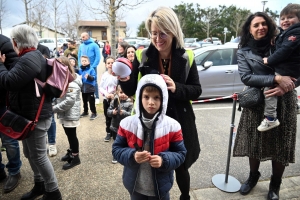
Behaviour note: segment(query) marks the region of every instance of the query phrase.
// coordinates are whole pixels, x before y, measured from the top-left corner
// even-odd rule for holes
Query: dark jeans
[[[2,133],[0,133],[0,137],[2,142],[2,146],[6,148],[6,153],[8,161],[8,162],[6,165],[6,167],[2,162],[2,154],[0,151],[0,171],[3,170],[4,170],[5,166],[8,170],[9,175],[14,175],[19,173],[22,163],[20,159],[20,150],[18,141],[9,137]],[[6,110],[6,106],[1,106],[0,109],[0,117]]]
[[[131,196],[131,200],[158,200],[160,199],[158,197],[154,197],[148,196],[138,193],[134,191],[134,193],[129,196]],[[161,199],[160,200],[169,200],[170,198],[170,196],[168,192],[167,195]]]
[[[112,118],[107,116],[107,111],[110,105],[111,100],[103,99],[103,107],[106,123],[106,132],[109,133],[111,132],[110,127]]]
[[[98,113],[96,112],[95,101],[95,97],[93,92],[91,93],[82,93],[82,98],[83,102],[84,112],[87,113],[88,111],[88,101],[89,103],[90,109],[92,113]]]
[[[51,145],[57,144],[56,143],[56,123],[54,117],[54,113],[52,116],[52,121],[49,129],[48,130],[47,135],[48,133],[48,144]]]
[[[67,136],[70,148],[71,150],[72,148],[72,153],[79,153],[79,144],[78,139],[76,133],[76,127],[65,127],[63,126],[65,133]]]

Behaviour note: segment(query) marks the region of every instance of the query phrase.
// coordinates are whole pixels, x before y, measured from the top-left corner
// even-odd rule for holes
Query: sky
[[[229,5],[234,5],[239,8],[243,9],[243,8],[251,10],[253,12],[262,11],[263,7],[262,0],[184,0],[153,0],[143,4],[136,9],[127,10],[123,12],[124,17],[122,21],[126,21],[127,25],[130,29],[131,36],[136,36],[137,28],[147,17],[152,11],[161,6],[165,6],[169,7],[174,8],[174,6],[183,3],[187,3],[200,4],[201,8],[208,8],[206,7],[216,8],[220,5],[231,6]],[[2,34],[9,36],[10,28],[14,25],[25,21],[25,14],[24,3],[20,0],[6,0],[6,10],[8,10],[8,15],[4,24],[5,29]],[[265,5],[265,9],[268,8],[273,11],[277,11],[279,12],[289,3],[299,3],[300,5],[300,0],[268,0]],[[91,2],[98,1],[96,0],[88,0]],[[86,20],[94,20],[90,18]],[[123,0],[126,1],[132,1],[130,0]],[[70,1],[66,0],[64,1]]]

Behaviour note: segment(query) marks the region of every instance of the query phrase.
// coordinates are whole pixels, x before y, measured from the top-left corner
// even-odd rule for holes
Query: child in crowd
[[[109,56],[106,59],[105,63],[106,65],[107,71],[104,72],[101,78],[99,89],[103,97],[103,106],[104,114],[106,122],[106,132],[107,134],[104,140],[105,142],[109,142],[111,137],[110,129],[111,121],[111,116],[110,118],[107,114],[107,110],[109,106],[112,99],[114,98],[114,94],[116,90],[116,87],[118,83],[117,77],[112,75],[112,63],[113,65],[115,59],[113,57]]]
[[[296,78],[300,77],[300,56],[299,52],[300,46],[300,4],[289,4],[280,12],[280,34],[276,38],[275,42],[276,46],[275,52],[267,58],[263,58],[264,63],[274,67],[276,76],[279,76],[279,80],[281,76],[288,76]],[[276,108],[277,110],[277,96],[273,96],[269,97],[265,97],[265,105],[264,112],[265,118],[257,129],[260,131],[266,131],[271,129],[280,125],[277,115]],[[264,91],[270,90],[270,87],[265,87]]]
[[[107,116],[110,117],[111,117],[110,134],[112,135],[114,141],[116,138],[117,132],[119,127],[120,121],[126,117],[131,115],[131,111],[133,106],[133,102],[132,101],[122,90],[120,85],[117,86],[116,94],[113,101],[112,100],[109,107],[107,110]],[[117,161],[114,157],[111,163],[115,164],[118,162]]]
[[[75,73],[78,73],[79,69],[77,63],[77,59],[73,57],[69,56],[68,58],[70,62],[71,67],[73,67],[75,71]]]
[[[114,158],[124,166],[123,177],[123,184],[129,192],[132,199],[154,199],[165,200],[170,199],[169,192],[173,184],[174,176],[174,170],[180,166],[185,161],[186,149],[184,145],[180,123],[166,115],[168,96],[167,86],[162,76],[154,74],[150,74],[142,77],[138,83],[136,94],[136,99],[135,106],[136,114],[132,116],[127,117],[121,121],[117,136],[113,146],[112,153]]]
[[[79,118],[80,120],[80,111],[81,103],[80,94],[82,83],[81,77],[77,74],[75,74],[74,69],[70,64],[68,57],[61,56],[58,60],[68,67],[71,73],[75,80],[70,83],[69,84],[67,92],[63,97],[57,98],[54,107],[53,105],[53,110],[57,115],[58,120],[59,118],[59,123],[63,126],[65,133],[67,136],[70,148],[67,150],[67,154],[61,158],[61,161],[67,161],[67,163],[63,165],[62,169],[67,170],[79,164],[80,164],[79,153],[79,142],[76,133],[76,127],[80,125]]]
[[[84,117],[88,115],[88,101],[89,103],[90,109],[92,113],[89,120],[93,120],[97,118],[97,115],[95,103],[95,96],[94,94],[96,81],[95,83],[96,74],[94,69],[90,67],[90,62],[88,57],[86,56],[81,56],[81,65],[78,73],[82,76],[82,81],[83,85],[81,90],[84,110],[80,117]]]

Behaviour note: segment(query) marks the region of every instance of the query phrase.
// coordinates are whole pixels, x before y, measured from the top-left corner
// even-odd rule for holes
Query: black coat
[[[0,87],[1,87],[9,91],[9,100],[10,110],[30,120],[34,120],[42,97],[36,97],[36,94],[34,78],[37,78],[42,81],[45,81],[47,77],[46,66],[46,61],[42,54],[38,50],[34,50],[26,53],[18,59],[18,60],[12,67],[8,72],[7,68],[0,62]],[[52,117],[52,110],[51,97],[46,96],[39,119],[44,119]],[[39,93],[44,94],[40,87]]]
[[[1,54],[5,54],[6,58],[4,63],[4,67],[5,65],[6,69],[10,69],[14,62],[18,61],[18,57],[14,50],[11,42],[9,38],[5,36],[0,34],[0,48]],[[0,86],[0,106],[6,106],[6,98],[7,92],[4,88]]]
[[[49,58],[50,58],[50,51],[48,47],[44,46],[45,45],[38,44],[37,49],[41,52],[44,57]]]
[[[182,130],[184,142],[187,152],[184,165],[187,170],[198,158],[200,153],[200,146],[195,121],[195,117],[192,106],[190,100],[196,99],[201,95],[202,91],[200,83],[198,74],[197,67],[194,60],[186,80],[186,72],[185,68],[187,60],[183,57],[185,50],[183,49],[176,49],[175,42],[173,42],[172,47],[171,73],[171,77],[176,85],[176,89],[175,93],[169,92],[169,99],[168,104],[167,111],[166,115],[172,117],[180,123]],[[140,64],[135,56],[135,60],[133,62],[133,70],[130,76],[130,80],[126,82],[119,81],[123,91],[129,96],[133,96],[137,88],[137,82],[139,70],[138,68]],[[159,72],[159,53],[155,47],[151,44],[147,50],[146,54],[148,59],[145,65],[150,67]]]
[[[284,32],[281,28],[281,32],[276,38],[276,49],[274,53],[268,58],[268,64],[273,67],[275,68],[275,72],[279,73],[280,75],[287,76],[291,76],[295,78],[299,78],[300,76],[300,23],[297,23],[290,27],[286,30]]]

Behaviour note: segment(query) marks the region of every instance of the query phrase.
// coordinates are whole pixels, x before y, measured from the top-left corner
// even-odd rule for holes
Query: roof
[[[109,21],[79,21],[78,24],[79,22],[79,27],[85,26],[85,27],[89,26],[90,27],[109,27],[110,25]],[[128,27],[127,26],[126,22],[122,21],[120,22],[116,22],[116,26],[124,27]]]

